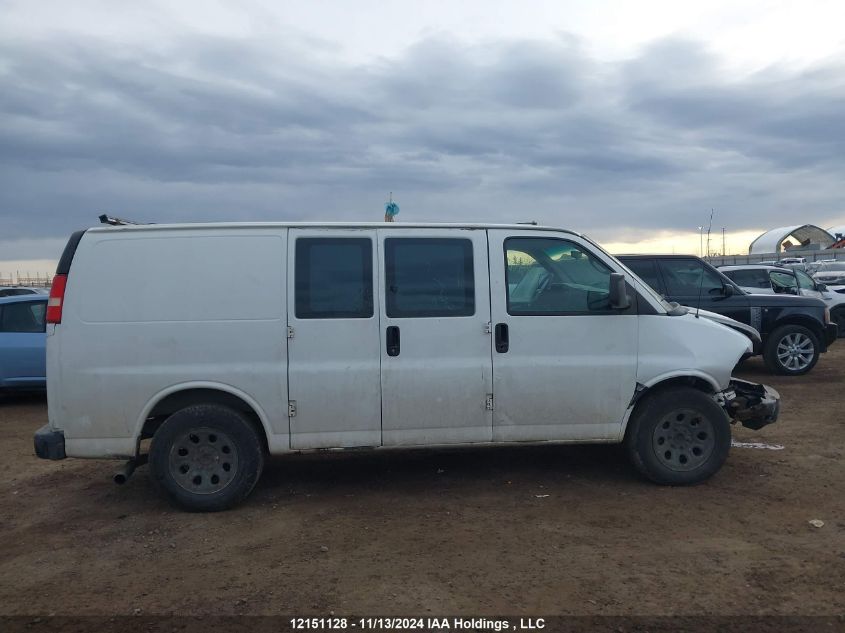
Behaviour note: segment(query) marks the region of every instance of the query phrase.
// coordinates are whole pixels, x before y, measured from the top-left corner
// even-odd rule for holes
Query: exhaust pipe
[[[113,478],[114,484],[121,485],[125,484],[134,472],[137,467],[147,463],[147,455],[144,455],[128,460],[125,464],[114,473]]]

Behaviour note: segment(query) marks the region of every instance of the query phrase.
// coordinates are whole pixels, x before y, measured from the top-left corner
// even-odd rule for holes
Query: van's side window
[[[373,316],[372,241],[366,238],[298,238],[295,244],[295,314],[298,319],[368,318]]]
[[[475,294],[472,241],[466,239],[454,238],[386,238],[385,243],[386,294],[386,315],[395,318],[472,316],[475,312]]]
[[[565,239],[530,238],[510,238],[505,241],[505,255],[508,313],[512,315],[559,315],[604,312],[611,312],[609,301],[609,290],[611,269],[593,255],[576,244]]]

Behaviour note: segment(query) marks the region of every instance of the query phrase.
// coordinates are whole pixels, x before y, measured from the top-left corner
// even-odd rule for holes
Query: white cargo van
[[[36,453],[43,458],[120,458],[129,460],[117,480],[125,480],[136,466],[149,461],[152,478],[175,503],[192,510],[220,510],[245,498],[258,480],[266,455],[310,449],[421,446],[513,442],[624,442],[635,465],[649,479],[666,484],[693,484],[718,471],[729,451],[731,418],[755,429],[776,420],[780,400],[774,389],[731,379],[731,370],[750,349],[749,337],[663,300],[611,255],[584,236],[565,230],[521,225],[293,224],[108,225],[73,234],[60,261],[48,306],[48,424],[35,434]]]

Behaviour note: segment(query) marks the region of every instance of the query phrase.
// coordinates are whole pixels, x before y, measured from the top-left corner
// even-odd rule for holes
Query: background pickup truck
[[[807,297],[778,295],[753,295],[746,292],[712,266],[698,257],[686,255],[622,255],[617,258],[668,300],[693,308],[697,307],[724,315],[752,326],[760,332],[762,344],[755,346],[755,353],[762,353],[767,367],[774,372],[787,375],[799,375],[809,372],[815,365],[819,357],[837,339],[837,326],[831,322],[830,312],[821,300]]]

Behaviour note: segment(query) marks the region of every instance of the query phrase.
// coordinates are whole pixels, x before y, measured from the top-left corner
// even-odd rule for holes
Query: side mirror
[[[729,284],[725,284],[723,287],[723,295],[726,297],[730,297],[734,295],[735,293],[735,289],[733,285]]]
[[[627,289],[624,274],[620,273],[610,273],[609,299],[610,307],[613,309],[623,310],[628,308],[632,304],[627,293]]]
[[[821,283],[817,283],[816,286],[816,290],[822,292],[827,291],[828,289],[826,285],[826,284]]]

